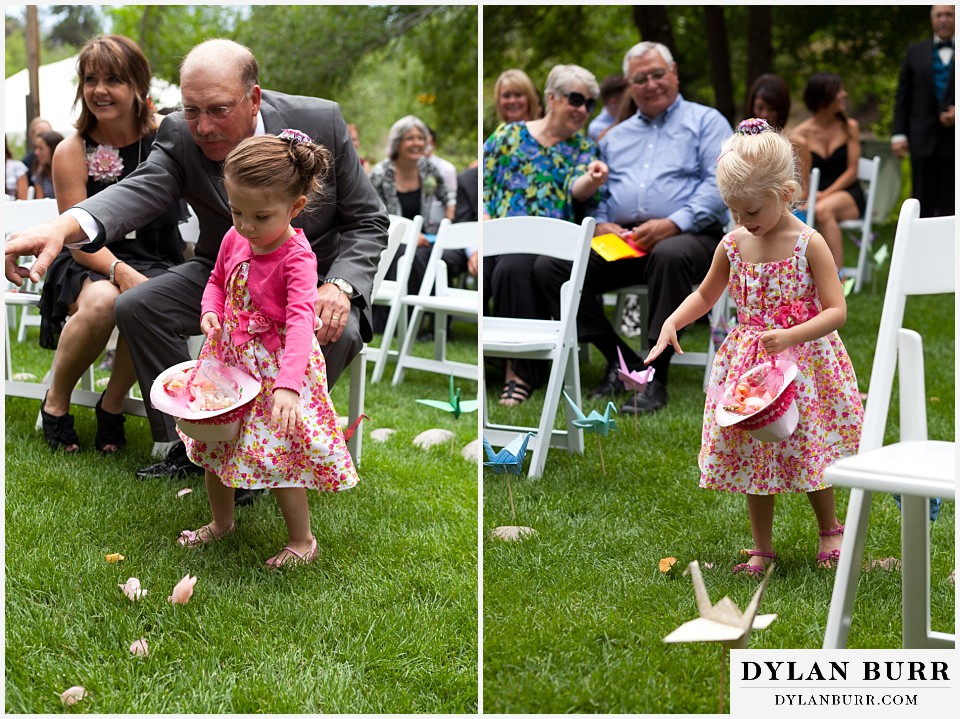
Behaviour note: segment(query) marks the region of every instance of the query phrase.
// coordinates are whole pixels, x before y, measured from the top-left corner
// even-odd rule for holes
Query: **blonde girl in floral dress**
[[[796,218],[789,209],[799,187],[796,158],[790,142],[761,119],[742,121],[718,157],[717,185],[738,227],[721,241],[705,280],[665,322],[657,343],[645,360],[650,363],[668,344],[681,354],[676,332],[708,312],[727,287],[737,307],[738,323],[716,353],[705,407],[700,455],[701,487],[746,494],[753,541],[748,560],[733,570],[758,576],[775,557],[772,534],[775,495],[788,492],[805,492],[817,518],[819,541],[816,565],[831,569],[837,562],[844,526],[836,519],[834,490],[823,482],[823,470],[840,457],[857,452],[862,424],[863,409],[852,364],[836,331],[847,319],[844,296],[831,253],[822,236]],[[737,379],[742,372],[786,351],[799,370],[795,383],[800,418],[796,430],[782,442],[761,442],[737,426],[720,427],[715,419],[720,389]]]
[[[298,130],[285,130],[278,136],[258,136],[243,141],[226,158],[223,174],[234,226],[225,236],[202,300],[201,329],[208,338],[200,359],[211,355],[256,377],[263,387],[244,415],[238,439],[228,442],[203,442],[182,435],[190,459],[205,468],[205,479],[213,520],[202,528],[182,532],[178,542],[192,548],[222,538],[234,530],[234,489],[270,488],[276,497],[288,529],[288,544],[266,563],[272,569],[287,563],[310,563],[317,557],[317,542],[311,531],[306,490],[339,491],[353,487],[359,481],[328,393],[324,359],[315,335],[318,274],[315,255],[302,231],[289,224],[321,190],[318,178],[332,170],[331,154]]]

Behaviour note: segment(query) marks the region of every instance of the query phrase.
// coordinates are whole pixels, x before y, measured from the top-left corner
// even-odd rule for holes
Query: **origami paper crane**
[[[506,474],[512,521],[516,522],[516,517],[509,474],[520,474],[528,442],[535,433],[528,432],[524,435],[519,435],[507,445],[495,454],[489,440],[483,437],[483,445],[489,461],[483,463],[492,468],[494,474]],[[510,541],[518,541],[528,536],[537,534],[533,528],[513,525],[496,527],[490,534],[495,538]]]
[[[370,417],[363,413],[362,412],[350,426],[343,430],[344,441],[350,441],[350,440],[363,420],[370,420]]]
[[[483,437],[483,446],[489,461],[483,462],[484,466],[491,467],[494,474],[521,474],[523,462],[528,442],[534,433],[528,432],[524,435],[519,435],[507,445],[502,448],[499,452],[495,453],[489,441]]]
[[[461,401],[462,390],[459,387],[454,390],[454,378],[451,374],[449,385],[449,401],[445,402],[443,401],[424,399],[417,399],[416,402],[452,413],[455,420],[459,418],[462,413],[468,413],[476,411],[480,402],[476,400]]]
[[[608,402],[604,414],[600,415],[597,411],[593,410],[589,416],[585,416],[582,411],[572,400],[564,390],[563,395],[576,417],[572,424],[587,433],[592,433],[597,435],[602,472],[605,476],[605,465],[602,450],[601,436],[605,436],[611,431],[617,430],[616,422],[610,416],[611,411],[619,412],[613,402]]]
[[[590,416],[585,416],[580,408],[576,405],[564,390],[563,395],[569,406],[576,416],[573,424],[587,433],[594,433],[606,437],[608,433],[617,429],[615,420],[610,417],[611,410],[614,412],[619,412],[613,402],[608,402],[603,416],[595,410],[591,411]]]
[[[710,601],[696,560],[689,564],[687,569],[693,580],[695,596],[700,617],[685,623],[664,638],[664,643],[693,642],[715,642],[721,645],[720,691],[719,696],[719,713],[724,713],[726,670],[726,660],[729,649],[746,647],[752,629],[764,629],[776,619],[777,614],[757,615],[761,600],[774,567],[772,563],[768,566],[763,579],[746,610],[743,614],[729,597],[724,597],[714,606]]]
[[[627,367],[620,348],[618,347],[618,354],[620,366],[618,370],[618,376],[626,388],[636,391],[642,391],[649,382],[652,381],[655,371],[652,366],[642,370],[631,370]]]

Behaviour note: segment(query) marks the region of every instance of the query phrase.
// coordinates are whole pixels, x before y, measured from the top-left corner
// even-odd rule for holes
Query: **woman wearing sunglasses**
[[[503,124],[484,143],[484,219],[518,216],[540,216],[574,221],[573,201],[587,202],[594,198],[607,177],[607,166],[597,159],[597,145],[585,134],[584,129],[596,104],[600,88],[592,73],[577,65],[557,65],[550,72],[545,85],[546,115],[541,119]],[[533,277],[534,255],[503,255],[484,261],[485,286],[491,315],[500,317],[549,318],[549,312],[539,305]],[[505,371],[505,383],[499,399],[502,406],[515,406],[525,401],[544,378],[543,363],[507,360]]]

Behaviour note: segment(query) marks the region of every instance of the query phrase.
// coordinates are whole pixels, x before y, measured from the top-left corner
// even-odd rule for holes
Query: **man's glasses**
[[[582,93],[576,92],[566,93],[565,96],[572,107],[578,108],[582,106],[585,106],[588,113],[592,112],[596,105],[596,98],[587,98]]]
[[[641,74],[633,76],[630,80],[631,84],[642,85],[646,84],[649,79],[656,81],[663,79],[667,75],[668,70],[664,68],[658,68],[646,74]]]
[[[216,106],[208,108],[205,111],[195,107],[184,106],[183,111],[186,120],[191,122],[198,121],[201,115],[205,113],[212,119],[217,120],[221,120],[225,119],[240,106],[247,97],[246,93],[239,101],[232,106]]]

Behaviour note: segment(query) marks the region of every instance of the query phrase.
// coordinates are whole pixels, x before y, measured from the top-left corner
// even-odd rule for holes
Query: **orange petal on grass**
[[[108,554],[105,557],[106,562],[111,564],[119,562],[124,560],[126,558],[122,554],[116,553]]]
[[[81,699],[87,696],[87,692],[84,687],[78,685],[69,688],[60,695],[62,703],[67,706],[71,706]]]
[[[662,573],[666,573],[677,561],[677,557],[668,557],[660,560],[659,563],[659,569]]]

